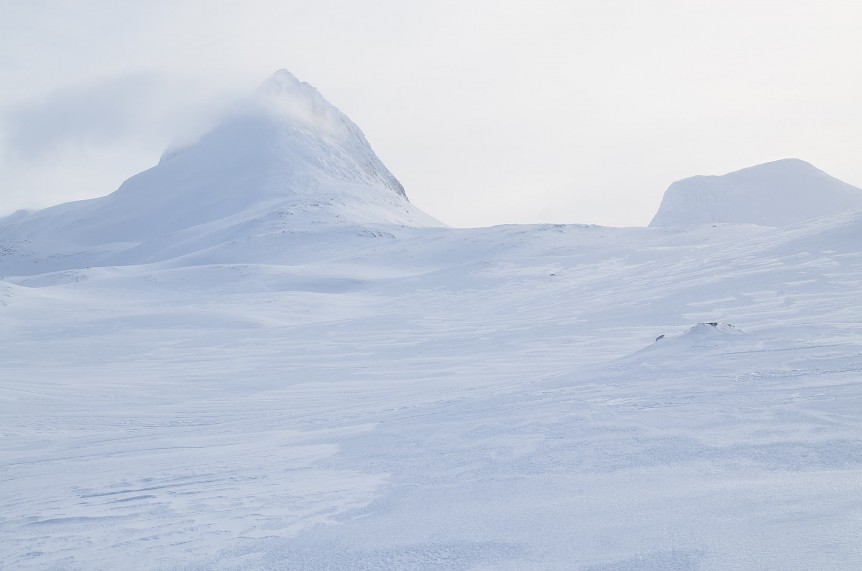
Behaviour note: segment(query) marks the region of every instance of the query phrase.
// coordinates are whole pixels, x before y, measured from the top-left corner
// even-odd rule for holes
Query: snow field
[[[544,226],[465,230],[403,229],[357,241],[327,241],[297,264],[150,264],[5,278],[0,336],[0,479],[0,566],[21,569],[745,569],[847,569],[862,559],[860,375],[862,368],[859,292],[862,258],[854,241],[859,218],[844,217],[783,231],[732,225],[679,230]],[[297,237],[274,235],[257,240],[264,252],[277,251]],[[690,328],[704,321],[731,322],[739,331],[710,327]]]

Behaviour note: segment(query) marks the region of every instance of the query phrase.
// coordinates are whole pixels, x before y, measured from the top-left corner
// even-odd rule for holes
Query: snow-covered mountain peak
[[[255,97],[272,101],[279,100],[285,101],[289,100],[302,101],[312,106],[316,106],[318,112],[332,107],[323,97],[317,89],[308,83],[300,81],[289,70],[281,69],[274,73],[258,87],[255,93]]]
[[[314,92],[319,96],[319,92],[314,87],[307,83],[301,81],[297,78],[287,69],[283,68],[277,70],[260,86],[259,91],[279,92],[284,91],[290,92],[299,89],[305,89]]]
[[[157,165],[126,180],[113,194],[97,199],[59,205],[45,210],[0,220],[0,240],[32,240],[52,251],[57,247],[82,252],[95,251],[112,252],[111,263],[132,263],[143,250],[149,259],[188,254],[195,248],[213,248],[230,241],[300,232],[350,228],[365,229],[381,225],[414,226],[440,226],[439,222],[409,204],[403,188],[374,152],[359,128],[344,114],[324,99],[316,89],[281,69],[249,97],[237,103],[216,126],[193,143],[166,153]],[[55,265],[57,269],[64,269],[75,261]],[[97,263],[86,255],[88,266]]]
[[[357,182],[381,186],[405,198],[406,194],[402,186],[377,157],[361,130],[343,113],[328,101],[310,84],[300,81],[287,70],[282,69],[276,72],[248,97],[236,103],[212,129],[193,143],[167,150],[159,163],[165,162],[193,151],[214,167],[227,161],[234,169],[244,163],[261,172],[288,172],[295,178],[301,172],[311,170],[319,174],[352,183]],[[291,192],[298,191],[297,185],[290,184]]]
[[[281,69],[276,72],[257,89],[246,108],[246,112],[260,112],[278,122],[342,142],[352,141],[367,145],[362,133],[350,119],[325,99],[316,88],[305,82],[300,82],[289,70]]]
[[[833,177],[800,159],[790,158],[754,166],[720,176],[696,176],[675,182],[667,189],[659,209],[649,226],[682,226],[709,223],[747,223],[768,226],[783,226],[822,216],[831,215],[862,208],[862,190]]]

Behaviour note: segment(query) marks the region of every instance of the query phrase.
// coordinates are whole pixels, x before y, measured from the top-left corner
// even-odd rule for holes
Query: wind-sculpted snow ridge
[[[649,226],[683,226],[710,223],[744,223],[771,226],[783,226],[798,223],[809,219],[862,209],[862,190],[832,177],[808,163],[797,159],[785,159],[744,169],[721,176],[696,176],[675,182],[667,189],[660,206]]]
[[[21,250],[26,239],[39,267],[0,270],[0,274],[57,270],[89,265],[126,264],[157,260],[218,246],[226,241],[260,238],[263,233],[276,241],[282,233],[319,232],[324,228],[355,228],[357,232],[378,226],[438,226],[442,225],[410,204],[401,185],[377,157],[358,127],[310,86],[283,69],[272,76],[252,96],[237,104],[216,127],[189,146],[167,151],[158,165],[125,181],[118,190],[106,197],[60,205],[33,213],[20,213],[0,220],[0,244],[11,250]],[[283,249],[292,247],[285,241]]]

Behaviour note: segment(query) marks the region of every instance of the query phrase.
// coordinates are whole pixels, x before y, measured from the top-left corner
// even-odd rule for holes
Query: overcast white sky
[[[0,0],[0,214],[110,193],[126,178],[153,165],[173,137],[228,97],[249,92],[283,66],[315,87],[359,125],[383,161],[403,184],[414,204],[455,227],[504,223],[575,222],[620,226],[648,224],[670,182],[696,174],[718,174],[783,157],[799,157],[850,183],[862,187],[862,3],[857,0],[649,0],[556,1],[460,0],[415,1],[405,0],[151,0],[145,3],[110,0]]]

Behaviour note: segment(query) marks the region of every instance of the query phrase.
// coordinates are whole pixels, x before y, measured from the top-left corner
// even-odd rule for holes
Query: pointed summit
[[[285,68],[276,72],[259,87],[244,108],[245,112],[251,114],[257,113],[291,128],[305,131],[328,139],[331,143],[350,146],[356,148],[366,148],[370,147],[361,130],[345,115],[328,101],[310,84],[300,81]],[[404,196],[403,188],[393,178],[398,192]]]
[[[332,107],[322,96],[316,88],[306,82],[302,82],[295,77],[291,72],[285,69],[280,69],[275,72],[257,88],[256,94],[261,97],[269,97],[275,99],[302,99],[319,104],[321,108]]]
[[[818,217],[830,215],[862,208],[862,190],[830,176],[807,162],[790,158],[750,167],[721,176],[696,176],[673,183],[666,191],[661,204],[650,226],[679,226],[710,223],[747,223],[768,226],[783,226]]]
[[[163,246],[179,241],[196,241],[195,235],[227,225],[260,229],[257,221],[275,218],[286,221],[279,227],[299,232],[303,229],[387,224],[425,226],[440,224],[410,204],[403,188],[375,154],[359,128],[339,110],[324,99],[315,88],[296,79],[289,71],[278,70],[249,97],[235,106],[222,121],[193,144],[166,152],[158,165],[125,181],[116,192],[102,198],[65,204],[17,218],[0,221],[0,239],[39,240],[73,247],[114,249],[118,246],[140,249],[143,243],[156,241]]]
[[[306,88],[311,90],[319,95],[319,92],[309,84],[298,80],[288,69],[282,68],[277,70],[260,86],[259,90],[264,91],[291,91],[300,88]]]
[[[250,147],[261,145],[254,153],[269,154],[276,150],[281,155],[270,157],[275,161],[290,161],[296,158],[306,158],[318,163],[323,155],[339,159],[340,164],[331,161],[328,171],[341,170],[352,173],[352,178],[361,178],[373,183],[380,183],[406,199],[406,194],[402,186],[376,156],[361,130],[344,114],[329,102],[312,85],[300,81],[286,69],[281,69],[268,78],[252,95],[237,104],[218,126],[199,140],[196,145],[213,146],[213,140],[223,139],[218,146],[226,148],[233,143],[236,155],[248,151]],[[178,151],[168,150],[163,157],[162,162],[189,150],[189,145]],[[316,151],[318,156],[311,156],[308,151]]]

